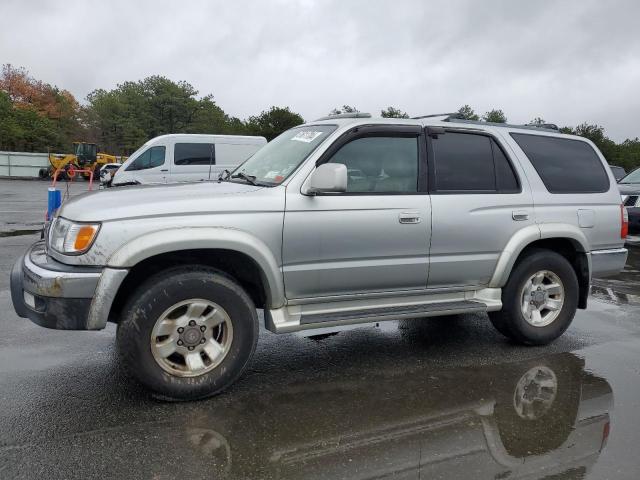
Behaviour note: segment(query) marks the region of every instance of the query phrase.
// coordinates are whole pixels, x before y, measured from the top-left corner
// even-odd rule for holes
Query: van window
[[[432,141],[434,157],[435,185],[435,190],[441,192],[480,193],[487,192],[516,193],[520,191],[518,180],[508,159],[496,141],[489,136],[483,135],[448,131]]]
[[[163,146],[155,146],[148,149],[138,156],[126,169],[126,171],[141,170],[162,166],[165,162],[165,158],[166,148]]]
[[[347,168],[348,176],[347,193],[415,193],[418,189],[418,137],[384,137],[377,136],[358,138],[341,147],[328,162],[344,164]]]
[[[597,193],[609,191],[609,178],[600,159],[592,147],[584,141],[548,136],[529,134],[511,133],[512,137],[528,157],[547,189],[551,193]]]
[[[176,143],[174,150],[174,164],[183,166],[186,165],[215,165],[215,144],[203,143]]]

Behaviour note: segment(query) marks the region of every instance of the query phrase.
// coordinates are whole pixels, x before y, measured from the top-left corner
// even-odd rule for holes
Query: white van
[[[113,177],[112,185],[186,182],[191,181],[201,181],[218,178],[219,173],[226,169],[232,170],[267,143],[265,137],[251,136],[189,134],[168,134],[151,139],[130,156]]]

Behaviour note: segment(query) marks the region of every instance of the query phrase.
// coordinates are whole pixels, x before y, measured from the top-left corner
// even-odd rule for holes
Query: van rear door
[[[214,169],[216,173],[215,177],[225,169],[232,171],[251,156],[264,145],[260,144],[244,144],[222,143],[216,143],[216,164]]]

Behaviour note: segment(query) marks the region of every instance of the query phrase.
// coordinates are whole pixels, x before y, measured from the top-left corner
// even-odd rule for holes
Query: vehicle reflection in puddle
[[[125,466],[130,478],[279,478],[283,479],[386,478],[550,478],[579,478],[594,465],[607,440],[613,397],[608,382],[584,369],[584,360],[570,353],[562,353],[516,363],[442,370],[420,367],[409,372],[381,370],[365,379],[347,375],[338,380],[304,382],[297,376],[268,392],[243,391],[234,396],[233,402],[224,404],[224,397],[186,405],[160,421],[94,431],[30,447],[30,462],[65,462],[64,451],[74,451],[78,455],[106,456],[78,465],[107,465],[115,458],[126,458],[136,451],[136,461]]]

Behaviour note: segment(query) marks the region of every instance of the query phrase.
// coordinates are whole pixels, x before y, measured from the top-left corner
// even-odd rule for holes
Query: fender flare
[[[582,231],[574,225],[562,223],[549,223],[537,225],[539,224],[530,225],[519,230],[512,236],[500,255],[493,275],[489,284],[489,288],[501,288],[506,284],[517,258],[526,247],[537,240],[552,239],[554,238],[570,240],[573,244],[577,251],[586,253],[590,252],[588,240]]]
[[[188,227],[163,229],[144,234],[129,241],[111,255],[107,262],[107,267],[119,269],[130,268],[144,260],[160,254],[183,250],[200,249],[222,249],[235,251],[247,255],[255,261],[261,273],[262,281],[265,286],[267,301],[270,308],[278,308],[284,305],[284,284],[279,265],[273,253],[263,241],[253,235],[241,230],[223,227]]]

